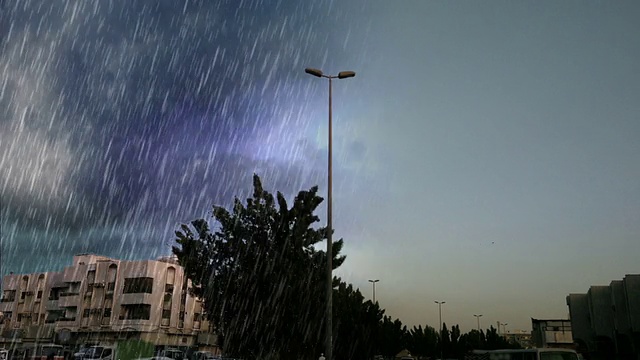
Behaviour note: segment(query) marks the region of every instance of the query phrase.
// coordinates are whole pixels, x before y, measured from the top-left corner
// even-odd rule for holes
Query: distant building
[[[575,349],[572,333],[571,324],[570,320],[566,319],[536,319],[532,318],[532,338],[533,346],[537,348],[560,348]]]
[[[122,261],[92,254],[81,254],[73,257],[73,263],[59,272],[48,272],[28,274],[12,274],[4,277],[0,311],[4,316],[0,338],[0,346],[7,346],[11,343],[54,342],[65,345],[78,345],[90,343],[112,344],[119,340],[138,339],[151,342],[158,346],[185,347],[197,346],[209,350],[217,351],[217,336],[204,318],[202,301],[190,295],[188,289],[190,282],[185,276],[183,268],[172,258],[138,261]]]
[[[626,275],[623,280],[614,280],[607,286],[591,286],[587,293],[581,294],[570,294],[567,298],[567,304],[569,308],[574,341],[576,342],[580,351],[594,359],[607,359],[616,354],[618,359],[640,359],[640,275]]]
[[[508,332],[503,335],[510,343],[517,344],[523,348],[533,348],[532,336],[531,332],[522,330],[513,330]]]

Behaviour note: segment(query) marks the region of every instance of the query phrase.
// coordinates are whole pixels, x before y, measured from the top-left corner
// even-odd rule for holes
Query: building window
[[[50,291],[48,300],[59,300],[61,289],[59,288],[52,288]]]
[[[37,299],[41,299],[42,297],[43,291],[41,290],[40,289],[37,293]]]
[[[6,290],[5,292],[4,290],[3,296],[1,301],[4,302],[14,302],[16,297],[16,291],[14,290]]]
[[[179,314],[179,319],[180,321],[184,321],[185,316],[185,312],[183,311],[182,310]]]
[[[89,285],[95,284],[96,272],[95,270],[91,270],[87,272],[87,281]]]
[[[18,322],[18,323],[22,321],[22,314],[20,313],[18,313],[16,321]]]
[[[170,309],[168,310],[163,310],[162,313],[162,318],[165,319],[170,319],[171,317],[171,311]]]
[[[90,314],[90,309],[84,309],[83,314],[83,318],[88,318]]]
[[[72,296],[79,295],[81,282],[70,282],[67,289],[64,289],[60,294],[60,296]]]
[[[108,318],[111,317],[111,308],[104,308],[103,315],[104,318]]]
[[[152,293],[153,287],[153,278],[147,277],[141,277],[139,278],[126,278],[124,282],[124,286],[123,293]]]
[[[120,320],[150,320],[150,315],[151,305],[147,304],[137,304],[133,305],[122,305],[121,310]]]
[[[24,292],[21,292],[21,300],[25,300],[27,292],[26,291],[22,291]]]

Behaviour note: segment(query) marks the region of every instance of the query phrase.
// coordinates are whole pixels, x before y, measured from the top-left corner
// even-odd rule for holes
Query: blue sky
[[[474,314],[482,314],[483,326],[507,321],[509,329],[530,329],[530,318],[567,317],[566,296],[638,271],[640,195],[640,121],[640,5],[635,2],[375,1],[260,2],[207,1],[147,3],[71,1],[66,4],[28,0],[22,6],[0,1],[0,154],[5,272],[58,268],[75,252],[88,251],[131,259],[166,254],[173,228],[248,190],[254,170],[264,177],[266,188],[290,194],[318,183],[325,192],[327,83],[303,73],[304,67],[318,67],[329,73],[354,69],[357,77],[334,82],[335,158],[335,224],[337,236],[345,238],[347,260],[338,273],[370,295],[369,279],[378,278],[377,298],[388,313],[408,324],[438,325],[436,300],[446,301],[442,315],[448,324],[459,323],[464,331],[476,326]],[[34,254],[35,263],[16,256],[27,251]]]

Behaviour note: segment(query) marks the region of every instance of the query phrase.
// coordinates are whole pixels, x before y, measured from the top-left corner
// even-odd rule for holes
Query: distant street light
[[[500,336],[501,330],[501,326],[503,330],[502,333],[503,336],[506,336],[506,325],[507,327],[508,323],[502,323],[499,321],[497,322],[498,328],[498,333]]]
[[[306,68],[305,73],[318,77],[329,79],[328,126],[328,169],[327,212],[327,249],[326,253],[327,259],[327,270],[326,309],[326,345],[325,356],[326,360],[333,360],[332,355],[333,342],[332,331],[332,294],[333,288],[332,284],[333,280],[332,270],[332,234],[333,230],[332,225],[332,80],[349,78],[355,76],[355,72],[351,71],[342,71],[333,76],[323,74],[322,70],[311,68]]]
[[[477,318],[477,326],[478,332],[481,332],[480,323],[480,317],[484,316],[481,314],[478,315],[474,314],[473,316]]]
[[[376,280],[367,280],[372,283],[373,293],[373,298],[372,296],[373,302],[374,305],[376,302],[376,293],[375,291],[376,287],[376,283],[379,282],[379,279],[374,279]]]
[[[443,359],[443,330],[442,313],[441,309],[442,305],[446,303],[445,301],[439,302],[441,301],[434,301],[437,305],[438,303],[439,313],[440,335],[440,343],[441,347],[440,351],[441,355],[440,358]]]

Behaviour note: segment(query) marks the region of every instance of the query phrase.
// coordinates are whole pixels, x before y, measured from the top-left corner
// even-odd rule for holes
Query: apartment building
[[[217,337],[204,317],[202,301],[190,295],[188,289],[191,284],[185,276],[183,268],[172,258],[161,258],[157,260],[123,261],[92,254],[80,254],[73,257],[73,263],[59,272],[50,272],[27,274],[12,274],[4,277],[4,287],[0,305],[0,312],[4,314],[0,343],[54,342],[66,345],[77,345],[89,343],[111,344],[119,340],[138,339],[151,342],[158,346],[185,347],[195,347],[218,352]]]
[[[570,313],[573,338],[583,354],[588,354],[593,359],[640,359],[640,274],[628,274],[621,280],[612,280],[609,285],[595,285],[590,287],[586,293],[579,293],[569,294],[566,299]]]

